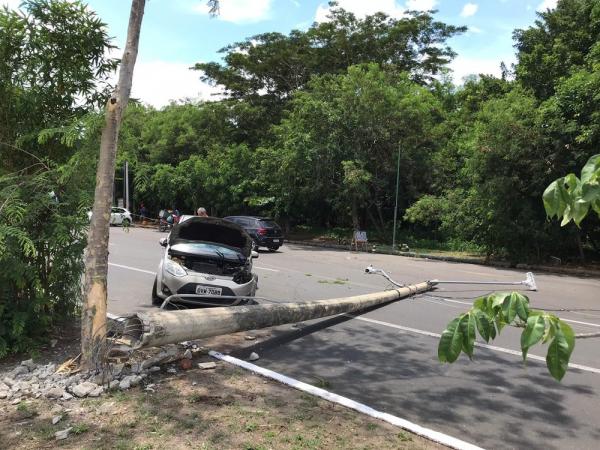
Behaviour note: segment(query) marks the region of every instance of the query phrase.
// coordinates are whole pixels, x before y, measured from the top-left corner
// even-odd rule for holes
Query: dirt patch
[[[73,400],[59,403],[41,399],[32,399],[15,406],[5,402],[0,403],[0,434],[3,448],[20,449],[57,448],[74,449],[86,448],[109,449],[181,449],[185,448],[216,449],[436,449],[441,447],[388,424],[251,374],[219,361],[216,369],[208,371],[191,370],[169,377],[160,375],[146,383],[152,387],[146,390],[142,387],[123,392],[110,393],[97,399]],[[55,440],[55,432],[71,427],[68,439]],[[52,417],[62,416],[59,422],[53,425]]]
[[[386,423],[263,378],[223,362],[218,362],[215,369],[204,370],[196,369],[197,362],[215,361],[203,351],[195,354],[192,370],[182,370],[176,363],[164,365],[160,371],[151,373],[135,389],[110,391],[97,398],[54,400],[43,398],[24,398],[16,405],[10,400],[0,400],[0,447],[13,449],[80,448],[105,449],[246,449],[439,449],[443,447]],[[53,347],[49,346],[33,356],[36,363],[62,363],[79,352],[79,330],[76,322],[64,328]],[[204,349],[215,348],[222,352],[240,352],[271,336],[271,329],[217,337],[196,343]],[[1,362],[0,367],[6,371],[31,355],[16,355]],[[68,429],[67,439],[57,440],[55,433]],[[168,373],[173,367],[177,367],[177,374]]]

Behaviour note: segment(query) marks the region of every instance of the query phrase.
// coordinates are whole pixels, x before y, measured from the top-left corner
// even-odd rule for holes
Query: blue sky
[[[197,73],[187,69],[196,62],[218,60],[218,50],[226,45],[256,34],[271,31],[286,33],[295,28],[306,29],[314,20],[325,20],[327,0],[221,0],[221,14],[215,18],[208,17],[205,0],[148,0],[141,34],[139,58],[134,77],[133,95],[160,108],[172,99],[191,98],[208,98],[215,90],[199,81]],[[509,64],[515,61],[512,37],[513,29],[529,27],[536,19],[536,11],[555,7],[557,0],[338,0],[339,5],[361,16],[381,10],[399,18],[407,8],[420,10],[437,9],[436,19],[452,24],[469,26],[468,32],[449,41],[458,56],[451,66],[457,83],[470,73],[486,73],[499,74],[499,64],[503,61]],[[116,45],[122,45],[125,40],[130,0],[87,0],[88,5],[108,24],[109,34],[114,37]],[[0,4],[16,7],[21,0],[0,0]]]

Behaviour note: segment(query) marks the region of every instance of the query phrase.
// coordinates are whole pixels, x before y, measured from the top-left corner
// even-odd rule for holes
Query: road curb
[[[472,264],[493,267],[497,267],[511,269],[516,269],[567,275],[586,277],[600,278],[600,271],[582,268],[573,268],[523,264],[512,265],[508,262],[498,261],[485,262],[476,258],[464,258],[449,256],[432,255],[413,252],[393,252],[375,249],[374,251],[364,253],[386,254],[391,255],[442,261],[448,262]],[[287,239],[284,243],[349,251],[349,246],[345,245],[322,242],[294,240]]]
[[[274,371],[240,359],[211,350],[208,354],[214,358],[245,369],[262,376],[279,382],[293,388],[321,398],[330,402],[335,403],[369,416],[386,422],[398,427],[409,431],[431,441],[441,444],[453,449],[460,450],[483,450],[482,448],[460,439],[422,426],[391,414],[376,410],[366,405],[326,390],[308,384]]]

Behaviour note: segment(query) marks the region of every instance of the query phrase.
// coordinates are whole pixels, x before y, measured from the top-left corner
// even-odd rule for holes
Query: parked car
[[[125,208],[119,207],[112,207],[111,212],[109,224],[112,225],[117,225],[128,226],[133,223],[132,216],[131,212]],[[91,210],[87,213],[90,220],[91,220],[92,214]]]
[[[272,219],[264,217],[246,216],[229,216],[224,218],[224,219],[235,223],[241,226],[253,239],[256,248],[265,247],[272,251],[278,250],[281,245],[283,245],[284,240],[281,228]]]
[[[254,251],[251,237],[239,226],[234,223],[217,218],[190,216],[180,223],[175,225],[167,238],[160,239],[160,243],[166,249],[160,262],[152,290],[152,304],[159,305],[170,295],[178,295],[170,301],[184,304],[208,306],[224,306],[251,302],[256,292],[258,281],[257,275],[252,272],[252,260],[259,255]]]

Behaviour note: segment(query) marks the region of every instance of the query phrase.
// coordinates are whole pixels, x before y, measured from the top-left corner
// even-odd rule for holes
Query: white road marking
[[[465,305],[472,306],[472,303],[461,301],[444,298],[435,296],[429,296],[425,294],[427,297],[440,300],[447,302],[461,304]],[[580,321],[569,319],[560,318],[563,320],[563,321],[576,324],[594,327],[600,327],[600,324]],[[563,311],[566,312],[570,312],[567,310]]]
[[[130,266],[112,263],[109,263],[109,266],[112,266],[125,269],[149,274],[154,275],[157,273],[155,272]],[[256,266],[254,266],[254,268],[264,270],[275,272],[279,272],[279,270],[262,267]]]
[[[563,321],[577,324],[595,327],[600,327],[600,324],[585,322],[568,319],[565,319],[561,318]],[[567,312],[569,311],[564,311]]]
[[[263,367],[214,351],[209,351],[209,355],[214,358],[218,359],[243,368],[265,377],[272,379],[296,389],[324,399],[331,402],[336,403],[357,411],[368,416],[382,420],[399,427],[410,431],[437,443],[440,443],[448,447],[459,450],[484,450],[479,447],[464,441],[434,430],[426,428],[402,418],[376,410],[366,405],[353,400],[311,385]]]
[[[343,315],[357,320],[371,323],[397,329],[404,331],[427,336],[439,339],[441,334],[418,329],[403,326],[364,317],[357,316],[350,314],[343,314]],[[521,352],[505,348],[477,342],[476,341],[475,346],[513,355],[521,357],[522,356]],[[583,365],[570,363],[569,368],[577,369],[588,372],[600,374],[600,369]],[[528,358],[539,361],[545,362],[545,358],[540,356],[529,353]]]
[[[274,269],[269,268],[260,266],[253,266],[253,268],[261,270],[264,270],[274,272],[280,272],[280,270]]]
[[[123,265],[112,263],[108,263],[109,266],[113,266],[116,267],[130,270],[140,272],[149,274],[154,275],[156,275],[156,272],[146,270],[134,267]]]

